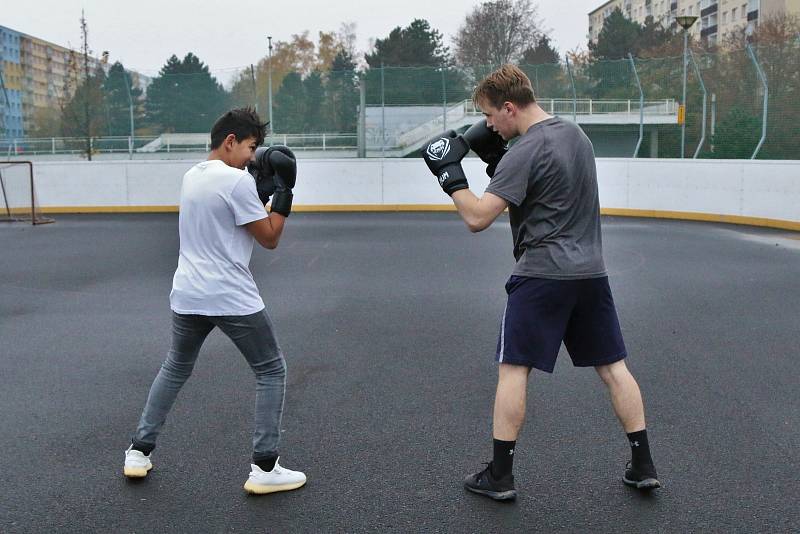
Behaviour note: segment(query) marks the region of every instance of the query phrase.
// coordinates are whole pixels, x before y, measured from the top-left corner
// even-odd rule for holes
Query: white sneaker
[[[254,494],[265,494],[275,492],[294,490],[304,485],[307,479],[304,473],[287,469],[279,466],[277,459],[273,470],[268,472],[264,471],[256,465],[251,464],[251,471],[248,479],[244,485],[244,489],[249,493]]]
[[[125,452],[125,460],[123,472],[126,477],[135,478],[141,478],[146,476],[153,466],[148,455],[146,455],[140,451],[132,449],[132,444]]]

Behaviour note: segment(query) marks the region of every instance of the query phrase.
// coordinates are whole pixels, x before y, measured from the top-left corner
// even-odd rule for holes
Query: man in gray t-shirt
[[[500,329],[495,357],[499,364],[493,423],[494,455],[487,468],[464,479],[466,489],[501,501],[517,497],[512,470],[517,437],[524,420],[528,378],[532,368],[552,373],[562,341],[575,366],[594,367],[610,392],[613,408],[630,440],[631,458],[622,478],[627,485],[646,490],[660,487],[648,442],[642,398],[638,385],[624,363],[626,352],[603,258],[596,168],[592,144],[577,125],[546,114],[536,103],[529,78],[518,68],[507,64],[483,79],[472,97],[486,118],[460,136],[451,131],[430,141],[423,150],[424,159],[472,232],[485,230],[505,209],[509,209],[516,265],[506,285],[508,298]],[[480,199],[470,191],[460,161],[471,149],[487,163],[490,183]],[[519,138],[509,149],[505,142],[514,138]]]
[[[519,276],[564,280],[606,277],[607,273],[603,262],[596,171],[592,145],[581,129],[573,123],[554,117],[549,117],[531,126],[500,161],[486,191],[508,201],[516,264],[513,274]]]

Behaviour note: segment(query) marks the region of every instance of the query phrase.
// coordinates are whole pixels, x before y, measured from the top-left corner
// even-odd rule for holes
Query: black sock
[[[278,458],[277,456],[267,457],[253,458],[253,463],[261,469],[266,472],[268,472],[273,470]]]
[[[633,467],[654,466],[651,456],[646,429],[640,431],[627,434],[631,448],[631,463]]]
[[[513,457],[516,441],[505,441],[493,439],[493,448],[492,475],[496,478],[501,478],[512,473],[513,467]]]
[[[146,444],[134,441],[132,441],[132,449],[142,452],[142,453],[147,456],[155,449],[155,444]]]

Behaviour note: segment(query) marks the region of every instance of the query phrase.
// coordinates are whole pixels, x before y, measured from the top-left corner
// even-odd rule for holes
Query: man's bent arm
[[[452,198],[460,216],[464,221],[471,232],[479,232],[489,227],[492,223],[508,206],[508,202],[504,199],[487,191],[480,199],[468,189],[463,189],[454,192]]]
[[[285,223],[286,217],[274,212],[270,212],[268,217],[246,224],[245,227],[262,247],[269,249],[275,249],[278,245]]]

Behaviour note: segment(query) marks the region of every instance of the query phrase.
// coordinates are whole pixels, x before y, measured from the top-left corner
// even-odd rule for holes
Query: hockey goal
[[[50,223],[55,221],[51,218],[43,216],[39,208],[35,187],[32,161],[6,161],[0,163],[0,222],[28,222],[34,225]]]

